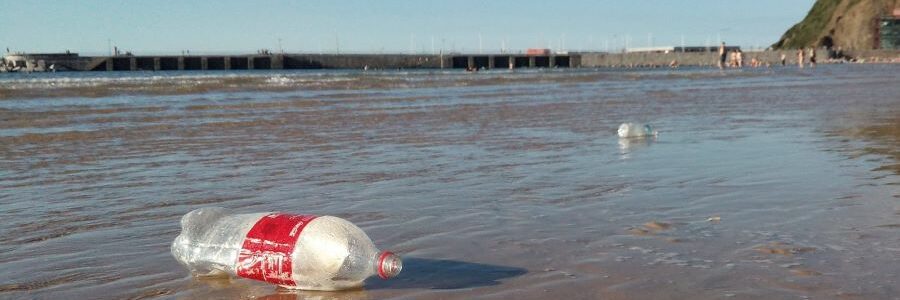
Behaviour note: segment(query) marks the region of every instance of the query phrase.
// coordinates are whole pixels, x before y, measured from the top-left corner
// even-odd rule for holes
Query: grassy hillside
[[[815,3],[810,11],[804,19],[800,22],[791,27],[773,47],[777,49],[792,49],[806,47],[817,42],[824,28],[827,28],[828,23],[842,0],[820,0]]]
[[[900,0],[817,0],[807,15],[802,21],[791,27],[773,47],[777,49],[791,49],[814,46],[818,47],[831,43],[836,47],[841,47],[845,49],[871,49],[875,42],[875,30],[878,18],[888,13],[900,4]]]

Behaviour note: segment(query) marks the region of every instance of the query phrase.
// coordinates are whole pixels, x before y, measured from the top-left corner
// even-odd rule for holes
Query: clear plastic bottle
[[[182,232],[174,241],[171,248],[173,256],[197,275],[214,275],[225,274],[268,282],[288,288],[312,290],[338,290],[359,287],[366,278],[375,275],[385,279],[396,276],[402,268],[400,257],[390,252],[380,252],[365,233],[350,222],[340,218],[329,216],[296,215],[279,213],[233,214],[221,207],[206,207],[189,212],[181,220]]]
[[[617,132],[619,137],[624,138],[640,137],[651,136],[655,136],[659,134],[651,125],[647,124],[626,123],[622,123],[619,127]]]

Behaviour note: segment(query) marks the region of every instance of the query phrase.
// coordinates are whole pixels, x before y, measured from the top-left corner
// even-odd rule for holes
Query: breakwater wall
[[[434,69],[456,68],[463,69],[469,68],[482,69],[578,67],[580,61],[577,56],[570,55],[476,54],[420,55],[398,54],[269,54],[247,55],[191,55],[169,56],[136,56],[130,55],[108,56],[88,56],[82,57],[75,54],[22,54],[22,59],[49,66],[54,65],[56,70],[77,71],[166,71],[199,70],[254,70],[277,69]]]
[[[855,50],[851,51],[846,51],[845,54],[859,61],[866,62],[871,62],[878,63],[883,62],[900,63],[900,50]]]
[[[681,66],[716,66],[718,58],[717,52],[670,52],[666,53],[652,52],[629,53],[576,52],[561,54],[535,55],[515,54],[457,54],[427,55],[397,54],[270,54],[236,55],[126,56],[79,56],[75,54],[15,54],[16,59],[28,60],[32,65],[53,66],[53,70],[70,71],[169,71],[192,70],[255,70],[278,69],[467,69],[548,68],[566,68],[663,67],[675,63]],[[797,64],[797,50],[744,52],[743,59],[746,66],[754,57],[763,64],[780,65],[783,53],[787,64]],[[864,50],[860,51],[845,51],[844,56],[867,62],[900,62],[900,50]],[[822,63],[830,56],[827,50],[817,50],[817,56]]]

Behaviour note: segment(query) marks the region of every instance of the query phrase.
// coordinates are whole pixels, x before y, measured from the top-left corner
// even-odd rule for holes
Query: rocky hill
[[[808,14],[803,20],[789,29],[773,47],[777,49],[791,49],[814,46],[832,46],[850,50],[874,49],[877,21],[881,16],[890,14],[895,7],[900,9],[900,0],[817,0]]]

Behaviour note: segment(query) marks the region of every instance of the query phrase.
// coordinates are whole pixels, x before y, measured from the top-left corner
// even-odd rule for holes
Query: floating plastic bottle
[[[173,242],[171,250],[174,257],[196,275],[219,275],[223,274],[263,281],[293,289],[318,290],[338,290],[360,287],[366,278],[377,275],[385,280],[395,276],[403,269],[400,257],[390,252],[380,252],[363,231],[348,221],[332,216],[297,215],[281,213],[233,214],[221,207],[206,207],[189,212],[181,220],[182,232]]]
[[[659,134],[651,125],[647,124],[626,123],[622,123],[618,129],[618,136],[622,138],[644,137],[647,136],[655,136]]]

